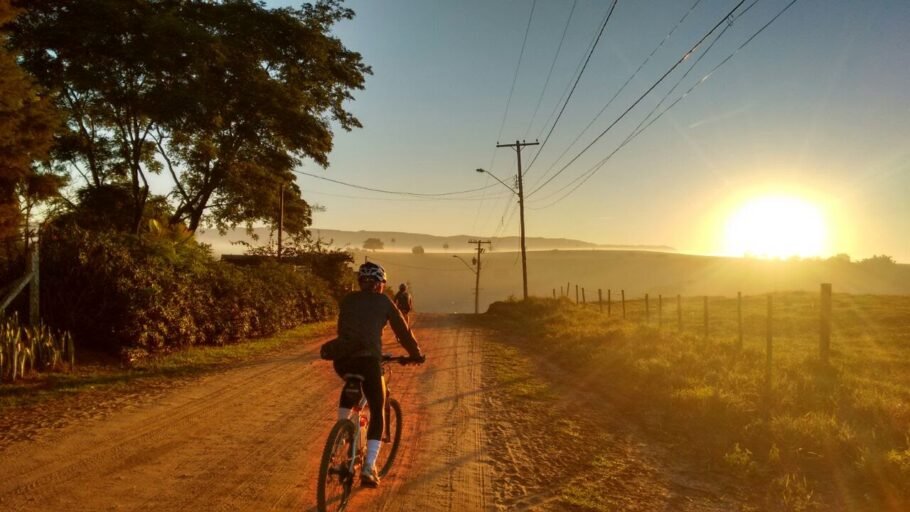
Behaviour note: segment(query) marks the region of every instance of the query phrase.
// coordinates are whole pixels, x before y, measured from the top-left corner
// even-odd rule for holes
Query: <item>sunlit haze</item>
[[[736,50],[790,2],[783,0],[760,1],[728,27],[712,46],[713,35],[635,107],[633,103],[737,2],[664,0],[653,2],[619,2],[586,69],[546,145],[525,148],[522,155],[527,193],[527,236],[574,238],[602,244],[668,245],[681,252],[710,254],[747,252],[828,256],[843,252],[859,259],[882,253],[910,262],[910,53],[910,1],[799,0],[742,49]],[[522,139],[544,142],[610,2],[534,2],[530,0],[436,2],[351,0],[344,3],[357,14],[334,29],[346,46],[361,53],[374,72],[348,105],[364,126],[349,132],[337,129],[328,169],[306,160],[300,170],[355,185],[398,192],[441,193],[488,187],[474,193],[432,198],[371,192],[302,175],[297,178],[305,199],[326,208],[314,215],[314,228],[353,230],[380,230],[489,237],[519,234],[516,198],[490,176],[474,172],[483,167],[511,185],[517,166],[515,151],[494,146]],[[803,209],[777,211],[784,230],[767,225],[744,238],[727,234],[727,218],[757,190],[812,190],[817,212],[838,217],[825,238]],[[268,0],[270,6],[298,5],[298,1]],[[678,99],[678,103],[651,124],[647,122]],[[648,127],[623,145],[639,125]]]

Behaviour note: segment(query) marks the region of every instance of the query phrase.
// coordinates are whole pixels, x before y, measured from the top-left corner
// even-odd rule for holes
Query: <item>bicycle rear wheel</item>
[[[319,512],[340,512],[344,510],[350,497],[354,479],[354,467],[352,456],[355,433],[355,426],[350,420],[339,420],[331,430],[325,446],[320,464],[319,475],[317,487],[317,508]]]
[[[377,458],[376,465],[379,470],[380,477],[384,477],[390,469],[396,457],[400,444],[402,433],[402,410],[398,401],[393,398],[388,398],[388,408],[386,415],[387,427],[383,433],[383,447]]]

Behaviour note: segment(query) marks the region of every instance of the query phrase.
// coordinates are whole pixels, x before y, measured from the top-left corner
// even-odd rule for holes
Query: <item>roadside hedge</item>
[[[42,316],[47,324],[73,333],[79,346],[115,352],[127,347],[156,352],[190,345],[227,343],[250,337],[267,336],[302,323],[327,319],[336,312],[330,284],[303,268],[266,261],[257,265],[240,267],[215,260],[207,247],[190,240],[181,242],[150,236],[138,237],[124,233],[91,231],[69,226],[64,228],[50,228],[43,235],[41,249]]]

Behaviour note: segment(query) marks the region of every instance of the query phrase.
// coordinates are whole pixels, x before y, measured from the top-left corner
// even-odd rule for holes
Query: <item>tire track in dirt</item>
[[[72,488],[76,496],[83,495],[88,503],[92,502],[91,485],[84,486],[85,477],[92,474],[102,481],[112,477],[126,482],[141,481],[146,485],[129,487],[119,501],[116,491],[110,495],[115,507],[120,503],[131,503],[140,498],[147,488],[151,490],[147,499],[161,504],[161,495],[154,491],[160,481],[171,476],[159,469],[179,447],[184,454],[196,450],[203,440],[198,434],[208,425],[219,424],[219,419],[236,406],[236,400],[245,400],[266,382],[271,382],[302,362],[302,357],[282,358],[243,366],[226,374],[204,379],[199,383],[165,396],[157,403],[148,408],[125,412],[104,422],[94,421],[86,425],[74,424],[59,433],[56,440],[45,442],[46,450],[35,452],[25,447],[14,447],[4,452],[3,459],[15,461],[10,467],[13,478],[3,478],[4,484],[0,489],[0,505],[10,510],[32,510],[30,503],[40,503],[43,499],[54,500],[60,495],[59,488]],[[65,509],[79,510],[81,501],[66,503]],[[18,506],[15,497],[23,498],[27,502]]]
[[[317,359],[318,340],[312,338],[276,354],[225,369],[101,417],[77,419],[59,429],[39,433],[34,440],[13,443],[0,451],[0,510],[15,512],[55,510],[81,511],[120,510],[222,510],[229,511],[314,510],[319,456],[334,419],[341,382],[328,364]],[[392,388],[404,409],[403,445],[395,465],[379,490],[357,490],[349,510],[486,510],[491,487],[484,457],[481,385],[481,352],[475,332],[461,328],[449,317],[418,317],[423,324],[416,329],[429,359],[424,367],[393,368]]]

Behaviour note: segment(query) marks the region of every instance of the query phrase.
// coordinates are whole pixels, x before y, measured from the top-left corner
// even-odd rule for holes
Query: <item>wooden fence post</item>
[[[742,296],[741,292],[737,292],[737,310],[738,332],[738,336],[737,349],[742,349],[743,345],[743,335],[742,312]]]
[[[650,324],[650,319],[649,300],[649,296],[646,292],[645,297],[645,302],[646,324]]]
[[[766,389],[769,394],[771,390],[772,351],[773,327],[773,296],[769,293],[767,297],[767,313],[766,336],[766,364],[765,373]]]
[[[576,283],[575,288],[575,296],[576,304],[580,303],[579,302],[579,287]]]
[[[703,308],[704,312],[704,338],[706,341],[709,337],[709,324],[708,301],[708,297],[704,296],[703,302],[704,304]]]
[[[626,317],[626,309],[625,296],[624,289],[621,290],[622,310],[622,316],[624,320]]]
[[[569,297],[570,289],[570,284],[571,283],[567,282],[565,290],[565,296],[568,297]]]
[[[599,312],[602,313],[603,311],[602,295],[602,291],[599,287],[598,290],[598,300]]]
[[[583,287],[581,288],[582,300],[582,304],[585,305],[586,305],[586,301],[585,288]]]
[[[820,311],[820,358],[823,363],[828,363],[830,354],[830,344],[832,312],[832,285],[829,283],[823,283],[821,286]]]
[[[557,295],[556,297],[556,290],[554,287],[552,292],[553,296],[553,299],[556,299]]]
[[[611,289],[608,289],[607,300],[607,310],[608,316],[611,316],[612,312],[612,304],[611,293]]]
[[[560,297],[564,296],[565,295],[563,291],[563,287],[561,285],[560,288]]]
[[[659,294],[658,299],[658,323],[659,329],[662,328],[662,294]]]
[[[683,327],[682,322],[681,298],[681,297],[680,293],[677,296],[677,315],[678,331],[681,332]]]

